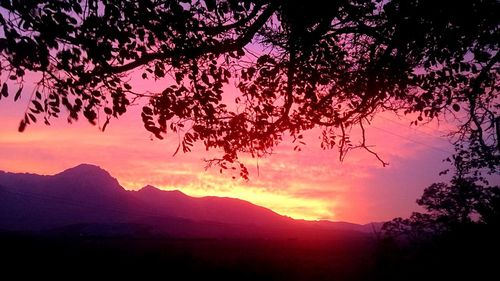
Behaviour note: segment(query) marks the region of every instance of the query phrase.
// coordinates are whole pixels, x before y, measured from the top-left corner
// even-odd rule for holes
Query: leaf
[[[19,99],[23,88],[21,86],[16,93],[14,97],[14,101],[17,101]]]
[[[1,96],[6,97],[8,97],[8,88],[7,83],[4,83],[1,90]]]
[[[31,119],[33,123],[36,123],[37,120],[35,116],[31,113],[27,113],[29,118]]]
[[[112,109],[108,107],[105,107],[104,110],[105,114],[111,115],[112,113]]]
[[[153,110],[150,108],[146,106],[143,107],[143,112],[147,115],[153,115]]]
[[[203,73],[201,77],[201,79],[204,83],[208,85],[210,84],[209,79],[206,73]]]
[[[32,102],[34,105],[36,110],[40,112],[44,111],[43,110],[43,108],[41,104],[37,100],[33,100]]]
[[[460,106],[458,104],[454,104],[452,107],[454,111],[458,112],[459,110],[460,112]]]
[[[26,127],[26,122],[23,120],[22,119],[19,125],[18,130],[20,132],[24,132]]]
[[[97,114],[91,109],[87,109],[87,107],[83,112],[83,114],[89,122],[93,125],[95,125],[95,119],[97,118]]]

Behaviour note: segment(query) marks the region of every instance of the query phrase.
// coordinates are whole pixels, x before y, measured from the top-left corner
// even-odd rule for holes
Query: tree
[[[500,4],[495,0],[457,1],[445,0],[341,0],[337,1],[261,0],[157,0],[131,1],[104,0],[2,0],[0,4],[0,58],[2,85],[1,94],[4,98],[15,91],[15,101],[23,93],[24,77],[35,72],[39,78],[30,105],[18,129],[22,131],[41,116],[47,124],[66,109],[70,123],[82,115],[92,124],[99,124],[104,131],[112,117],[121,116],[137,97],[149,99],[141,114],[145,128],[160,140],[170,131],[181,135],[180,148],[186,153],[195,142],[202,142],[207,149],[223,149],[223,157],[211,161],[224,167],[238,163],[238,153],[246,152],[257,158],[269,154],[288,134],[301,145],[302,131],[320,127],[323,148],[338,148],[341,160],[350,149],[364,148],[385,164],[366,144],[364,128],[378,111],[391,111],[404,114],[418,113],[414,125],[452,114],[458,119],[457,148],[470,154],[471,167],[495,169],[499,162],[499,132],[498,103],[500,54],[498,50]],[[128,78],[135,73],[145,79],[165,79],[163,92],[137,92]],[[224,86],[235,82],[239,91],[236,97],[224,91]],[[359,141],[350,141],[348,133],[356,128],[363,134]],[[242,176],[247,177],[246,169],[242,166]]]
[[[420,241],[431,238],[444,232],[451,231],[471,225],[476,224],[484,224],[493,229],[498,228],[500,220],[500,186],[481,185],[479,179],[474,177],[459,175],[453,177],[449,184],[443,183],[435,183],[426,188],[421,198],[417,200],[417,204],[425,208],[427,213],[414,212],[408,219],[396,218],[391,221],[384,224],[383,229],[385,233],[392,237],[403,236],[413,241]]]
[[[382,228],[383,238],[378,241],[376,258],[379,268],[380,280],[398,280],[411,272],[410,280],[435,280],[464,279],[486,279],[497,271],[498,260],[495,255],[500,247],[498,238],[500,233],[500,186],[491,186],[470,175],[460,177],[457,173],[449,183],[435,183],[426,188],[422,197],[416,202],[425,208],[427,212],[415,212],[408,218],[396,218],[384,224]]]
[[[472,216],[483,195],[483,188],[471,180],[470,179],[456,178],[451,181],[451,185],[443,183],[435,183],[426,188],[421,198],[417,200],[417,204],[424,207],[435,216],[438,221],[442,221],[448,224],[464,224],[472,222]]]

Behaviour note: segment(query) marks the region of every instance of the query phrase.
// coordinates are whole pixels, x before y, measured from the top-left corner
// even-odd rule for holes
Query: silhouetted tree
[[[486,224],[500,231],[500,186],[495,186],[497,187],[490,188],[486,194],[482,199],[476,206],[476,209],[480,216],[481,222]]]
[[[500,186],[494,186],[482,185],[478,183],[478,179],[473,177],[463,177],[455,176],[450,182],[450,184],[442,183],[435,183],[426,188],[421,198],[417,200],[417,204],[424,207],[428,213],[424,213],[414,212],[408,219],[398,218],[384,224],[383,228],[384,232],[390,236],[396,237],[401,235],[414,241],[424,240],[430,238],[447,231],[451,231],[472,224],[487,224],[491,226],[497,225],[500,221]]]
[[[426,188],[421,198],[417,200],[418,204],[426,209],[425,213],[415,212],[408,218],[396,218],[384,224],[381,231],[385,234],[378,242],[377,246],[376,259],[378,264],[377,273],[381,280],[400,280],[401,275],[412,271],[412,276],[406,279],[411,280],[486,279],[497,274],[497,265],[499,261],[495,254],[500,248],[500,244],[498,238],[500,234],[500,186],[492,186],[481,176],[477,176],[475,171],[470,173],[469,167],[470,163],[455,161],[456,173],[449,183],[435,183]],[[466,167],[460,167],[465,163]]]
[[[499,58],[498,46],[500,3],[495,0],[460,1],[444,0],[350,0],[332,1],[310,0],[168,0],[117,1],[105,0],[36,0],[32,1],[2,0],[0,4],[0,35],[1,97],[13,92],[16,101],[23,92],[24,78],[31,72],[38,79],[27,111],[19,126],[20,132],[41,116],[47,124],[65,108],[69,113],[68,121],[77,120],[81,114],[91,123],[106,128],[111,118],[121,116],[136,98],[144,97],[150,100],[141,113],[145,128],[160,140],[170,131],[181,135],[180,147],[186,153],[197,140],[207,147],[223,149],[225,156],[212,162],[224,167],[237,161],[239,152],[247,152],[257,157],[268,154],[288,134],[300,145],[303,131],[320,126],[323,148],[339,148],[341,159],[350,149],[363,148],[376,155],[366,146],[364,127],[378,111],[393,111],[405,114],[418,113],[414,124],[456,114],[458,120],[457,145],[465,145],[472,165],[495,169],[499,162],[498,125]],[[162,92],[137,91],[129,81],[132,73],[147,79],[164,79]],[[349,132],[355,127],[364,135],[359,142],[349,140]],[[237,86],[239,93],[226,92],[224,86],[233,83]]]

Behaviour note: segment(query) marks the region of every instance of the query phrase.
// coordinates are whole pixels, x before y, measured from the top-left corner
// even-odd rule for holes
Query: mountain
[[[181,192],[176,190],[172,191],[164,191],[148,185],[137,191],[131,193],[134,197],[144,202],[147,202],[149,207],[159,216],[176,217],[200,221],[211,221],[223,223],[263,226],[284,223],[292,220],[282,216],[268,209],[255,205],[243,200],[231,198],[210,197],[195,198],[188,196]]]
[[[368,226],[322,221],[313,222],[293,219],[278,214],[268,209],[240,199],[216,197],[211,196],[199,198],[191,197],[177,190],[165,191],[149,185],[137,191],[127,191],[106,170],[94,165],[82,164],[54,175],[19,174],[0,171],[0,230],[8,231],[39,232],[57,234],[74,235],[158,235],[187,238],[219,238],[286,237],[291,238],[306,237],[329,237],[332,233],[353,232],[371,232]]]
[[[19,174],[0,172],[0,229],[30,231],[43,230],[78,223],[114,223],[127,221],[135,208],[140,209],[143,204],[131,198],[126,190],[121,187],[116,179],[112,177],[104,170],[96,166],[83,164],[52,176],[43,176],[31,174]]]

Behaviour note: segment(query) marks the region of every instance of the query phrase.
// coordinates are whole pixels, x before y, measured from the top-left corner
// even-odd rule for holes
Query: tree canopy
[[[417,200],[417,204],[425,208],[426,212],[415,212],[408,218],[404,218],[398,217],[384,224],[382,230],[390,237],[394,237],[403,236],[403,238],[418,242],[423,239],[431,238],[446,232],[455,231],[461,228],[477,225],[485,225],[498,231],[500,219],[500,186],[486,185],[481,184],[479,179],[474,177],[455,175],[449,183],[434,183],[425,189],[423,195]]]
[[[402,114],[416,114],[415,124],[449,116],[455,117],[458,156],[474,168],[498,168],[500,147],[499,84],[500,3],[495,0],[456,1],[448,0],[340,0],[332,1],[310,0],[155,0],[130,1],[108,0],[1,0],[0,5],[0,44],[1,98],[13,94],[16,101],[24,92],[25,77],[31,73],[38,78],[28,109],[19,126],[19,132],[41,118],[49,125],[51,118],[68,115],[68,122],[82,117],[104,129],[112,118],[121,116],[136,98],[148,99],[141,113],[145,128],[160,139],[173,132],[181,135],[180,148],[186,152],[198,141],[208,149],[222,149],[224,154],[214,162],[224,167],[238,163],[238,153],[245,152],[255,157],[266,155],[289,134],[300,145],[303,131],[321,127],[321,147],[339,149],[341,158],[350,150],[361,147],[378,156],[365,145],[364,129],[377,112],[392,111]],[[133,73],[147,80],[163,79],[163,92],[139,91],[128,81]],[[354,128],[363,134],[360,140],[350,141],[349,134]],[[226,85],[236,85],[239,93],[225,91]],[[242,176],[247,176],[243,165]]]

